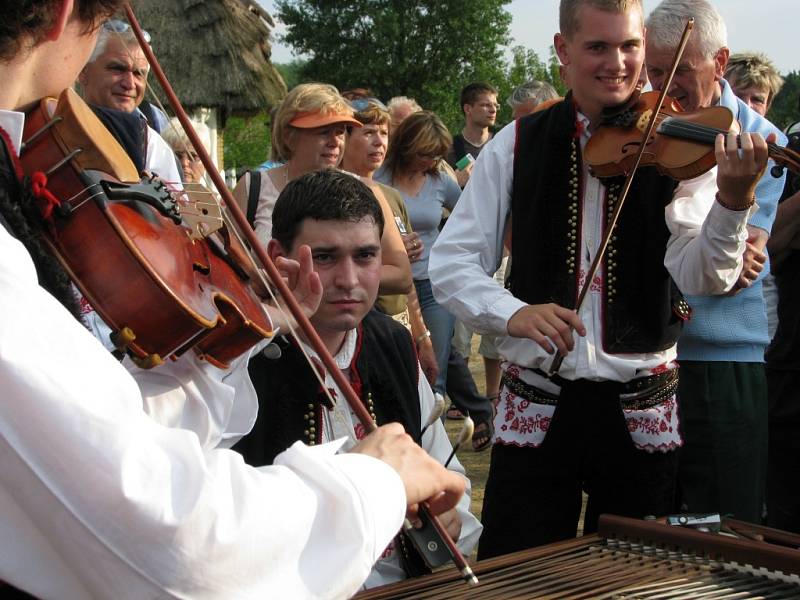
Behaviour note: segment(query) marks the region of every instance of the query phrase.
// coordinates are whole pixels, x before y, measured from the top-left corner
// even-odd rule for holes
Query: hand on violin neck
[[[717,177],[718,196],[717,201],[723,206],[731,210],[745,210],[750,208],[755,200],[755,188],[767,165],[768,155],[767,141],[759,134],[744,132],[738,136],[730,131],[727,136],[720,134],[715,141],[715,155],[718,168]],[[770,139],[775,139],[773,134]]]
[[[573,328],[583,338],[586,334],[586,329],[580,318],[574,310],[552,303],[526,306],[516,312],[508,321],[507,328],[509,335],[513,337],[528,338],[540,345],[548,354],[553,354],[555,345],[559,353],[564,356],[574,348]]]

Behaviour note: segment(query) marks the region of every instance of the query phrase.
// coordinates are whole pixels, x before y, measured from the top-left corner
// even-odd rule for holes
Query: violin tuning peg
[[[779,178],[783,175],[784,171],[784,167],[776,164],[770,170],[771,175],[775,178]]]

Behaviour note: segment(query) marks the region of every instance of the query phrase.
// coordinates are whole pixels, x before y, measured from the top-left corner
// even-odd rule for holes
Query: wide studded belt
[[[678,369],[672,369],[665,372],[634,379],[620,384],[619,394],[621,407],[625,410],[642,410],[651,408],[664,402],[675,394],[678,384]],[[501,377],[501,383],[517,396],[534,403],[555,406],[558,402],[558,395],[543,390],[504,371]],[[549,379],[559,386],[567,384],[568,380],[555,375]],[[541,371],[536,372],[544,376]]]

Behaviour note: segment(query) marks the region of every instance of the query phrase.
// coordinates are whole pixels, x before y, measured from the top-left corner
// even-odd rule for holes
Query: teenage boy
[[[506,360],[495,426],[495,444],[486,488],[479,558],[483,558],[575,536],[583,491],[589,495],[584,532],[594,532],[600,512],[640,517],[672,510],[677,446],[681,445],[674,396],[677,378],[675,346],[687,311],[679,293],[723,293],[734,285],[740,270],[754,188],[767,159],[767,147],[760,135],[742,134],[740,151],[734,136],[718,136],[715,148],[718,168],[695,180],[676,183],[649,167],[638,172],[599,271],[592,279],[586,301],[577,311],[575,302],[621,189],[620,177],[602,181],[592,176],[583,160],[583,150],[607,110],[626,103],[638,84],[644,58],[644,29],[640,0],[561,0],[559,33],[553,38],[557,54],[570,75],[571,92],[564,101],[506,126],[484,149],[474,167],[471,182],[431,253],[430,275],[437,300],[479,332],[508,336],[499,345]],[[507,290],[491,278],[501,259],[505,227],[510,217],[513,264]],[[566,356],[557,374],[549,376],[554,353]]]

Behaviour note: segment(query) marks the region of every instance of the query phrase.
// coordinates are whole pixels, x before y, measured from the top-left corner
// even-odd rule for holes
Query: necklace
[[[491,135],[487,134],[487,138],[479,143],[476,143],[472,140],[468,138],[464,130],[462,128],[462,138],[471,145],[476,148],[480,148],[484,145],[491,139]]]

